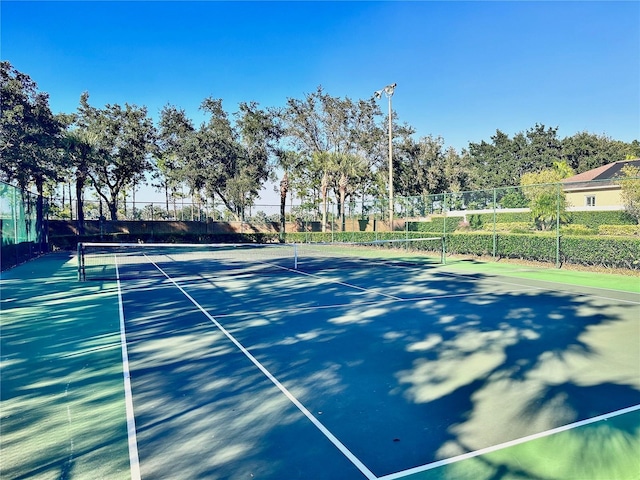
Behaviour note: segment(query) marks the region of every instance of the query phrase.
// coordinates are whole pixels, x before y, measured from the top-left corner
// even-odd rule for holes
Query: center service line
[[[189,301],[209,319],[228,339],[232,341],[243,354],[285,395],[326,437],[330,441],[355,465],[368,480],[377,480],[377,477],[341,442],[298,400],[294,396],[229,332],[210,314],[180,285],[172,278],[158,265],[150,259],[149,260],[168,280],[186,296]]]
[[[123,366],[126,418],[130,463],[131,480],[140,480],[141,476],[140,471],[140,465],[137,444],[135,417],[133,403],[133,399],[126,338],[125,322],[121,284],[117,260],[117,256],[114,256],[115,267],[116,271],[117,289],[119,308],[120,331],[121,343],[121,353]]]

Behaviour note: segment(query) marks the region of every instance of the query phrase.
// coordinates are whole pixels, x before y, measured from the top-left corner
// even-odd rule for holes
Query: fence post
[[[408,240],[409,236],[408,221],[409,215],[409,211],[408,202],[406,198],[404,200],[405,220],[404,218],[405,224],[405,240]],[[407,250],[408,248],[408,241],[407,243]]]
[[[560,213],[561,209],[560,206],[561,190],[560,192],[561,184],[557,182],[557,192],[556,205],[557,209],[556,216],[556,263],[555,261],[556,268],[560,268]]]
[[[330,222],[331,228],[331,242],[335,241],[334,233],[335,213],[336,215],[335,207],[335,203],[332,202],[331,207],[331,218]]]
[[[495,187],[493,190],[493,253],[492,251],[494,262],[497,256],[497,231],[496,227],[497,217],[497,190]]]
[[[447,215],[447,194],[443,192],[443,202],[442,206],[443,220],[443,258],[442,265],[446,264],[446,241],[447,229],[446,225]]]

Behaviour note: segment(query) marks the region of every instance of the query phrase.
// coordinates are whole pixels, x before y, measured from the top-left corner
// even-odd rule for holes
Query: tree
[[[192,122],[186,115],[185,111],[171,105],[167,105],[162,109],[158,129],[157,149],[155,155],[157,168],[154,173],[154,178],[157,182],[155,186],[162,189],[165,195],[166,210],[168,211],[170,196],[174,196],[187,177],[187,172],[190,160],[195,154],[196,144],[196,130]]]
[[[284,172],[279,184],[280,202],[280,236],[281,240],[284,240],[286,220],[285,215],[286,205],[286,201],[288,193],[292,188],[291,176],[297,171],[298,171],[301,163],[300,156],[295,152],[282,149],[278,149],[276,152],[276,168],[280,169]]]
[[[209,198],[218,197],[237,220],[243,218],[246,207],[252,205],[264,183],[268,178],[272,166],[271,159],[277,152],[276,146],[281,134],[273,112],[260,109],[257,103],[241,103],[233,124],[222,106],[222,99],[206,98],[200,108],[209,114],[209,120],[196,131],[193,137],[193,147],[188,154],[183,177],[192,191],[204,190]]]
[[[353,154],[334,154],[330,154],[330,169],[336,173],[337,182],[338,204],[338,210],[342,230],[344,231],[345,225],[346,201],[347,197],[353,193],[360,179],[366,175],[367,171],[367,165],[365,160],[360,156]]]
[[[573,175],[573,170],[564,162],[555,162],[553,168],[544,170],[537,172],[530,172],[523,175],[520,183],[523,188],[524,196],[530,201],[529,206],[532,218],[537,227],[541,230],[549,230],[558,221],[565,221],[564,217],[566,212],[566,197],[560,183],[563,178],[567,178]]]
[[[517,148],[507,134],[497,130],[495,135],[491,137],[491,143],[488,143],[483,140],[479,143],[470,143],[469,147],[470,165],[479,188],[492,188],[517,184],[520,179],[517,166],[518,162],[517,153]]]
[[[445,157],[442,149],[444,142],[441,137],[435,138],[431,136],[422,137],[418,142],[407,136],[396,150],[397,191],[407,196],[419,196],[445,192],[448,183],[445,177]]]
[[[516,185],[524,174],[552,167],[553,163],[561,159],[561,143],[557,136],[557,128],[547,128],[543,125],[537,124],[532,128],[515,135],[513,139],[503,132],[497,130],[495,135],[491,137],[492,143],[482,142],[478,144],[474,143],[469,143],[470,164],[473,169],[474,178],[480,188],[491,188]]]
[[[76,127],[65,132],[62,141],[63,148],[67,157],[75,179],[75,191],[77,210],[77,227],[80,235],[85,234],[84,221],[84,194],[90,166],[96,160],[99,153],[97,146],[98,138],[96,134],[87,130]]]
[[[356,101],[346,98],[333,97],[324,92],[322,87],[318,87],[314,93],[307,94],[303,100],[288,98],[286,107],[281,115],[292,150],[302,157],[308,159],[309,163],[301,167],[311,171],[297,175],[297,181],[307,180],[309,182],[300,188],[322,193],[324,183],[327,192],[332,189],[339,195],[340,188],[339,184],[340,174],[330,169],[339,164],[328,162],[328,155],[348,155],[352,158],[358,158],[366,164],[366,171],[359,178],[359,186],[362,196],[374,190],[378,185],[375,170],[381,167],[386,158],[386,131],[375,119],[381,115],[381,110],[373,99]],[[347,197],[355,194],[356,190],[347,189]],[[318,166],[325,163],[327,168]],[[323,203],[327,204],[325,194]]]
[[[619,181],[619,184],[621,188],[621,197],[626,211],[640,224],[640,168],[627,164],[621,170],[622,176]]]
[[[64,158],[60,153],[60,141],[64,126],[61,118],[53,115],[49,107],[47,94],[38,91],[37,84],[27,75],[18,71],[8,61],[1,61],[0,66],[0,110],[2,114],[0,118],[0,155],[2,159],[0,174],[5,181],[14,181],[25,191],[30,184],[35,184],[38,195],[36,206],[36,227],[40,232],[44,221],[44,186],[46,181],[58,181],[64,166]]]
[[[632,146],[617,142],[604,135],[597,135],[586,132],[580,132],[562,140],[562,157],[570,167],[574,169],[578,174],[617,161],[624,160],[627,153],[633,151]]]
[[[118,205],[121,193],[128,187],[137,184],[152,167],[149,156],[154,152],[155,140],[155,129],[145,107],[125,104],[124,108],[117,104],[106,105],[104,109],[98,109],[89,105],[88,100],[89,96],[86,92],[81,96],[78,123],[82,128],[96,137],[96,146],[99,152],[94,158],[87,172],[98,195],[107,203],[111,220],[117,220]]]

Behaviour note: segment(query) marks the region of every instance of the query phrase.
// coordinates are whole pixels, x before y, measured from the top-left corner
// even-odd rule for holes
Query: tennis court
[[[531,268],[500,264],[417,256],[410,252],[360,251],[356,260],[327,245],[321,256],[275,248],[245,255],[244,248],[216,246],[216,255],[143,246],[122,250],[105,248],[99,264],[86,264],[80,283],[76,258],[53,254],[3,274],[2,377],[2,477],[6,478],[339,479],[640,479],[640,278]]]

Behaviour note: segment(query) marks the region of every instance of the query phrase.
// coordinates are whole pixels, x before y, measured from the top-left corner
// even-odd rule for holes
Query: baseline
[[[594,423],[625,414],[640,410],[640,404],[576,422],[542,432],[474,451],[452,457],[402,471],[380,477],[376,480],[397,480],[407,476],[427,471],[436,468],[497,451],[538,439]]]

